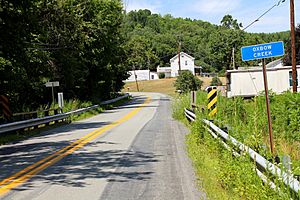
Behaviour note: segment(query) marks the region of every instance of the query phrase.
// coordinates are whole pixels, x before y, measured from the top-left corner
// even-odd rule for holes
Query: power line
[[[277,3],[271,7],[271,8],[266,11],[256,19],[244,28],[241,30],[244,31],[255,23],[259,21],[262,17],[268,13],[274,8],[280,5],[280,4],[285,2],[285,0],[279,0],[278,3]]]

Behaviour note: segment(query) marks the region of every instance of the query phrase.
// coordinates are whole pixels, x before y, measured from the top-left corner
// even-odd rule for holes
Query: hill
[[[203,67],[206,72],[214,71],[217,72],[223,72],[230,67],[232,56],[232,49],[235,48],[235,63],[237,67],[248,65],[258,65],[257,61],[247,62],[242,62],[239,49],[244,46],[275,41],[289,41],[289,32],[284,32],[267,34],[263,33],[249,33],[242,31],[241,25],[229,15],[224,16],[219,26],[200,20],[195,20],[179,18],[175,18],[170,15],[161,16],[157,14],[153,14],[148,10],[141,10],[137,11],[132,11],[127,14],[124,20],[124,31],[126,42],[125,47],[127,54],[127,62],[132,68],[133,66],[137,69],[151,69],[155,70],[158,65],[164,66],[169,64],[169,59],[177,53],[179,44],[181,44],[181,50],[195,57],[195,64]]]

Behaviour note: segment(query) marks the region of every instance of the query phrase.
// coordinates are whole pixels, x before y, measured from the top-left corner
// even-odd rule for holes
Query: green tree
[[[238,19],[232,19],[234,18],[230,15],[226,15],[222,18],[221,23],[221,25],[226,28],[231,29],[240,30],[238,29],[242,28],[242,23],[238,23],[237,20]]]
[[[297,65],[300,65],[300,25],[299,23],[295,30],[295,38],[296,44],[295,42],[296,56],[296,61]],[[285,56],[283,60],[284,65],[288,65],[290,66],[292,65],[292,61],[291,59],[292,55],[291,50],[291,43],[290,39],[286,42],[286,46],[285,51],[286,52]]]
[[[213,77],[211,82],[210,85],[211,86],[222,86],[222,84],[221,80],[217,77]]]
[[[193,91],[197,90],[201,87],[202,83],[202,81],[197,78],[197,77],[193,75],[191,71],[187,70],[183,70],[185,71],[181,71],[180,75],[177,78],[174,84],[174,85],[176,88],[176,90],[179,90],[183,92],[184,93],[191,91]]]

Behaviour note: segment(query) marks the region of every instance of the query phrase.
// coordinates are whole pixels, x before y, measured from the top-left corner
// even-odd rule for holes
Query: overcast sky
[[[244,27],[249,24],[274,5],[280,1],[278,0],[123,0],[125,7],[127,11],[143,9],[149,9],[154,13],[158,13],[162,15],[169,14],[175,17],[198,19],[210,22],[218,25],[224,15],[229,14],[242,23]],[[286,1],[277,6],[260,20],[246,30],[249,32],[276,32],[290,30],[289,0]],[[300,23],[300,0],[295,0],[295,19],[296,23]]]

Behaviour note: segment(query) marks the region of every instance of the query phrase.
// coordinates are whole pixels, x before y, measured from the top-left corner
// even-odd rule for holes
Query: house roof
[[[183,52],[180,52],[180,56],[184,55],[184,56],[188,57],[193,60],[195,59],[195,58]],[[170,62],[174,60],[178,57],[178,54],[176,54],[172,59],[171,57]]]
[[[280,59],[278,59],[267,64],[266,67],[269,68],[278,67],[282,67],[283,65],[281,57]]]

